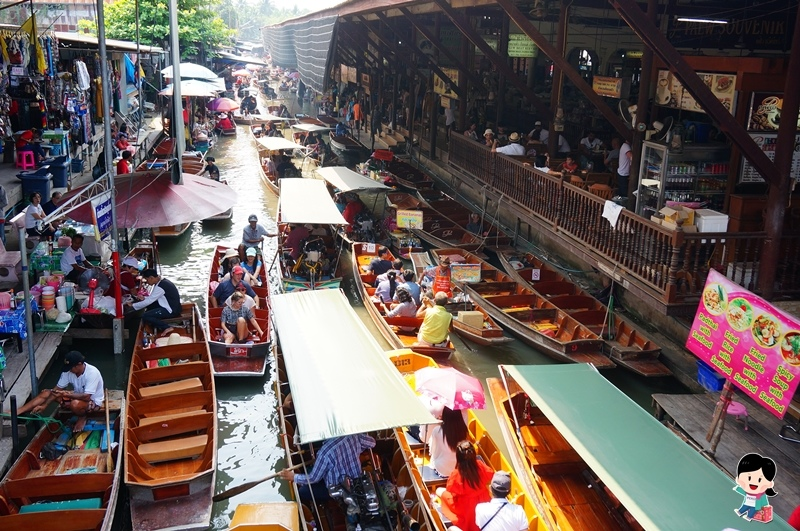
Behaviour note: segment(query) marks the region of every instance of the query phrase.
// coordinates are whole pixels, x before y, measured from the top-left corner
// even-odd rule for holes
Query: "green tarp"
[[[289,381],[297,420],[297,433],[302,444],[345,435],[418,424],[429,424],[438,422],[427,410],[351,307],[341,290],[323,290],[294,292],[271,297],[273,314]],[[293,181],[310,181],[304,178]]]
[[[523,389],[589,466],[646,530],[711,531],[729,528],[740,530],[792,530],[787,524],[778,518],[767,524],[745,521],[733,512],[741,505],[743,497],[733,491],[735,482],[610,383],[593,366],[586,364],[540,366],[501,366]],[[780,494],[780,469],[776,478],[776,489]]]

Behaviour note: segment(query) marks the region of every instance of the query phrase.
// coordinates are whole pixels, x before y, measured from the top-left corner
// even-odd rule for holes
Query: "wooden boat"
[[[259,157],[260,176],[262,181],[275,195],[279,195],[279,188],[278,184],[279,176],[276,172],[269,171],[266,163],[268,159],[272,159],[276,167],[280,163],[279,155],[298,149],[303,150],[303,146],[294,143],[282,137],[273,137],[257,136],[251,131],[251,135],[255,141]]]
[[[175,138],[164,137],[153,149],[151,155],[155,157],[168,157],[174,155],[175,151]]]
[[[462,307],[466,306],[466,310],[455,310],[451,327],[462,338],[480,345],[487,346],[495,346],[511,342],[513,338],[505,336],[503,328],[480,306],[472,302],[458,303]]]
[[[232,128],[214,128],[218,133],[223,136],[237,136],[237,131],[236,122],[233,116],[230,112],[229,118],[232,124]]]
[[[331,116],[322,114],[317,114],[317,120],[327,126],[331,128],[335,128],[338,124],[339,120]]]
[[[101,408],[89,414],[85,429],[77,434],[72,433],[71,415],[59,410],[55,420],[42,427],[0,483],[0,528],[4,531],[29,531],[37,529],[52,528],[65,531],[110,531],[113,523],[121,479],[121,431],[124,427],[125,398],[122,390],[107,390],[107,401],[110,418],[112,448],[109,455],[105,429],[105,409]],[[39,455],[43,446],[51,442],[64,445],[83,444],[83,448],[71,449],[57,460],[47,460]]]
[[[583,326],[564,311],[557,308],[531,288],[525,286],[473,254],[458,248],[432,250],[432,254],[437,261],[448,255],[452,262],[461,262],[469,264],[481,264],[481,282],[464,284],[464,290],[475,304],[479,305],[502,326],[528,344],[559,361],[577,363],[593,363],[598,369],[609,369],[615,367],[614,362],[604,355],[602,339],[587,327]]]
[[[209,339],[210,354],[215,376],[263,376],[268,365],[271,348],[271,324],[269,302],[269,285],[263,265],[259,276],[262,282],[261,286],[251,286],[259,298],[259,309],[252,310],[264,334],[254,339],[252,343],[226,345],[222,336],[222,331],[220,322],[224,301],[219,301],[221,306],[213,309],[209,303],[209,297],[213,293],[212,284],[219,281],[219,266],[227,248],[223,246],[217,246],[210,265],[209,276],[209,286],[206,293],[206,335]]]
[[[405,189],[413,191],[424,188],[433,188],[434,182],[431,177],[420,170],[407,163],[396,158],[392,152],[387,150],[376,150],[371,159],[373,162],[369,164],[371,170],[375,172],[378,178],[386,184],[390,186],[399,186]],[[388,138],[379,138],[385,143]]]
[[[236,508],[229,526],[229,531],[301,531],[297,504],[292,502],[265,502],[259,503],[239,504]]]
[[[467,439],[475,445],[479,458],[493,469],[508,471],[511,477],[511,490],[508,496],[509,501],[523,507],[529,522],[528,531],[543,531],[547,529],[553,529],[543,517],[544,507],[528,486],[524,484],[519,475],[501,452],[490,434],[472,410],[467,410]],[[420,499],[423,504],[433,507],[436,499],[436,488],[445,486],[446,478],[430,478],[426,475],[423,480],[423,469],[429,461],[429,454],[424,445],[415,441],[407,436],[404,429],[398,429],[403,461],[409,465],[411,479]],[[413,389],[414,385],[414,373],[419,369],[438,366],[432,358],[406,349],[387,352],[391,360]],[[432,510],[432,518],[435,528],[439,529],[443,523],[441,511]]]
[[[170,226],[162,226],[153,228],[152,231],[153,237],[158,239],[169,238],[177,238],[186,233],[186,232],[192,224],[191,222]]]
[[[365,147],[353,137],[349,134],[345,135],[338,135],[332,132],[329,135],[331,147],[335,150],[346,153],[354,153],[365,149]]]
[[[658,359],[661,350],[659,346],[617,314],[609,314],[608,307],[587,293],[553,267],[529,253],[523,255],[515,252],[502,252],[497,254],[508,275],[524,285],[529,285],[556,307],[567,312],[573,318],[590,329],[604,340],[604,351],[614,362],[623,367],[645,377],[668,376],[673,373]],[[517,270],[511,262],[515,262],[525,267]],[[537,271],[537,280],[533,279],[533,272]]]
[[[416,345],[419,329],[424,319],[415,317],[396,317],[388,318],[382,313],[382,309],[371,300],[375,290],[372,286],[376,278],[374,273],[365,273],[363,268],[369,265],[370,261],[377,256],[377,246],[363,243],[354,243],[353,248],[353,276],[359,289],[364,305],[381,334],[389,344],[396,348],[409,348],[416,352],[444,360],[448,359],[454,350],[452,342],[448,340],[447,346],[441,347],[431,347],[420,345]],[[413,331],[403,331],[402,328],[413,328]],[[389,260],[395,259],[392,255]]]
[[[214,381],[208,346],[199,312],[195,304],[183,304],[181,317],[175,321],[185,322],[185,328],[175,327],[183,342],[169,345],[167,338],[157,338],[154,347],[145,347],[145,341],[152,345],[153,331],[142,323],[136,339],[128,382],[126,423],[124,435],[125,465],[125,482],[129,491],[132,526],[134,531],[206,529],[210,522],[216,472],[216,439],[217,417]]]

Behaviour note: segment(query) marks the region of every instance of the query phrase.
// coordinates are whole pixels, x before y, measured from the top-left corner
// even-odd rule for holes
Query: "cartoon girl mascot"
[[[775,463],[772,459],[754,453],[750,453],[741,458],[737,466],[736,487],[732,490],[744,496],[742,504],[735,512],[747,521],[756,520],[766,523],[772,521],[772,508],[769,503],[769,497],[778,495],[773,489],[775,476],[777,471]]]

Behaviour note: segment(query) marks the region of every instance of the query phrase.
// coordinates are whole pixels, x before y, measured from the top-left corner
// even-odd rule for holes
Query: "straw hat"
[[[223,256],[223,259],[227,259],[235,257],[238,257],[238,252],[236,249],[232,248],[228,248]]]
[[[167,345],[172,345],[181,344],[182,340],[180,334],[176,333],[171,333],[169,336],[168,340]]]
[[[515,142],[519,141],[520,137],[520,135],[516,132],[515,132],[510,135],[509,136],[509,141],[514,142]]]
[[[494,135],[494,133],[492,129],[486,129],[483,136],[487,136]]]

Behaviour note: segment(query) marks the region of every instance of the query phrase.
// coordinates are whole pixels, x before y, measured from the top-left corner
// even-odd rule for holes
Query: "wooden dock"
[[[749,429],[745,431],[743,422],[730,415],[726,416],[725,427],[713,458],[704,453],[708,457],[732,478],[736,475],[736,468],[741,457],[749,453],[756,453],[774,460],[778,468],[774,486],[779,495],[770,499],[776,514],[786,520],[800,502],[800,444],[790,442],[777,437],[781,427],[792,420],[788,417],[782,421],[748,399],[736,394],[735,400],[746,405],[749,416],[748,423]],[[718,395],[704,394],[687,395],[653,394],[653,401],[657,418],[686,436],[695,445],[707,451],[711,447],[705,438],[711,423]],[[731,488],[735,486],[732,479]]]
[[[23,352],[13,352],[17,347],[9,348],[7,354],[7,366],[3,373],[4,378],[7,389],[7,395],[3,403],[2,411],[6,413],[10,412],[10,397],[15,394],[17,398],[17,407],[21,406],[29,399],[31,392],[31,384],[27,343],[23,340]],[[48,370],[54,359],[57,349],[61,342],[62,334],[54,332],[38,332],[33,334],[33,344],[35,353],[36,373],[37,381]],[[0,478],[13,463],[11,436],[0,438]],[[8,342],[7,346],[11,346],[12,342]]]

